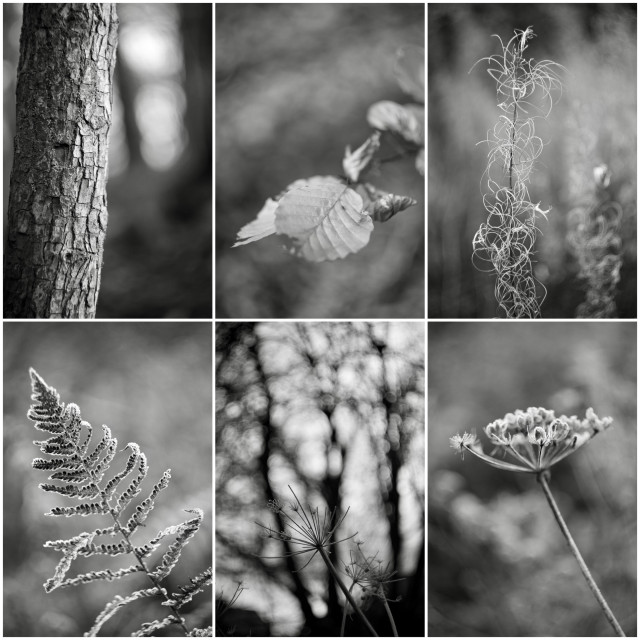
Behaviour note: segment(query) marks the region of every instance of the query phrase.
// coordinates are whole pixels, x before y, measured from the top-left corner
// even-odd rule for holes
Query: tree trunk
[[[112,108],[112,80],[116,57],[118,23],[114,4],[25,4],[20,45],[16,113],[16,132],[8,211],[8,233],[4,267],[4,318],[95,318],[107,220],[106,194],[108,139]]]

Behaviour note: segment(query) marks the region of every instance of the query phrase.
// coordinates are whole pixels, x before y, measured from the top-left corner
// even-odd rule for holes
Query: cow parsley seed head
[[[464,457],[464,450],[471,447],[477,443],[477,436],[466,432],[461,436],[457,434],[450,438],[450,446]]]
[[[378,558],[378,554],[366,556],[358,544],[357,549],[350,552],[350,562],[345,565],[345,572],[350,578],[353,585],[357,585],[361,588],[364,600],[363,603],[366,609],[369,599],[377,598],[388,601],[387,596],[388,586],[390,583],[399,581],[402,578],[394,578],[397,572],[390,569],[390,562],[383,566],[383,561]]]
[[[279,532],[266,525],[256,522],[261,531],[261,537],[272,538],[287,543],[288,547],[284,554],[277,556],[259,556],[269,558],[283,558],[311,553],[308,562],[297,571],[303,570],[321,549],[330,554],[331,547],[357,536],[357,532],[342,539],[336,539],[336,534],[347,516],[349,508],[341,515],[336,508],[326,509],[322,513],[318,508],[304,507],[293,490],[289,487],[295,502],[288,505],[288,510],[284,508],[278,499],[269,500],[267,504],[270,511],[275,513],[285,528]]]
[[[510,462],[485,454],[477,437],[467,433],[450,437],[451,447],[462,454],[466,449],[489,464],[505,470],[532,473],[541,473],[572,453],[592,439],[596,434],[610,427],[613,421],[611,417],[599,418],[592,408],[587,409],[585,418],[581,420],[575,416],[564,416],[556,417],[554,411],[539,407],[530,407],[526,411],[518,410],[488,424],[484,430],[488,438],[503,458],[510,457]]]

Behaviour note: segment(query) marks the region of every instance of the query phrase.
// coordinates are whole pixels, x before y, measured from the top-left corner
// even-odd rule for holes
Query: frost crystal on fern
[[[133,535],[149,515],[160,492],[169,486],[170,470],[165,471],[148,496],[137,505],[133,513],[125,522],[124,511],[138,495],[149,469],[146,457],[135,442],[127,443],[129,455],[123,469],[107,479],[107,474],[117,454],[117,441],[105,425],[98,443],[92,442],[93,429],[89,423],[81,419],[80,408],[71,402],[65,406],[56,390],[48,385],[34,369],[30,369],[33,403],[27,415],[37,429],[52,435],[47,440],[33,441],[48,458],[34,458],[33,468],[50,472],[49,480],[58,482],[39,484],[42,490],[81,501],[74,506],[55,506],[45,515],[70,517],[74,516],[103,515],[109,519],[108,526],[88,532],[84,531],[66,540],[47,541],[44,546],[63,554],[52,577],[44,583],[45,592],[100,580],[114,581],[132,573],[144,573],[151,584],[147,588],[136,590],[126,596],[117,595],[97,617],[87,636],[96,636],[104,624],[127,604],[146,597],[162,597],[162,604],[171,611],[166,618],[143,624],[133,636],[146,636],[172,625],[176,626],[184,636],[199,635],[212,635],[210,629],[189,629],[180,612],[181,607],[212,583],[211,567],[198,575],[170,597],[162,584],[178,562],[184,547],[197,532],[203,519],[203,511],[196,508],[184,510],[193,516],[184,522],[166,528],[140,546],[133,543]],[[116,556],[125,555],[133,556],[134,564],[120,569],[96,570],[70,578],[66,577],[75,559],[96,555]],[[152,567],[148,558],[169,536],[176,536],[156,566]]]

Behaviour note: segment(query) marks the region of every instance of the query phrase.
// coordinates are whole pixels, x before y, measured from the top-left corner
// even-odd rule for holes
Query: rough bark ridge
[[[8,233],[4,269],[4,315],[8,318],[95,318],[107,219],[106,193],[108,137],[112,107],[112,80],[116,57],[118,21],[114,4],[25,4],[18,71],[15,149],[9,196]]]

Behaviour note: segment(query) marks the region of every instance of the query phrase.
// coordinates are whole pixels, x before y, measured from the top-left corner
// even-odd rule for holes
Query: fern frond
[[[160,594],[164,591],[156,586],[152,588],[135,591],[128,596],[124,597],[118,595],[110,602],[106,606],[96,619],[90,631],[85,634],[85,637],[95,637],[103,625],[114,615],[118,612],[118,609],[134,601],[144,597],[150,597]]]
[[[110,512],[108,505],[101,503],[86,503],[72,507],[53,507],[50,512],[44,514],[46,515],[57,516],[62,515],[66,517],[70,517],[76,515],[84,516],[98,514],[105,514]]]
[[[113,438],[110,429],[106,425],[102,425],[103,435],[100,441],[96,446],[94,450],[90,455],[86,456],[88,449],[89,442],[83,443],[84,447],[80,447],[79,455],[84,461],[84,466],[99,473],[108,468],[116,453],[117,449],[117,439]],[[104,454],[102,461],[99,464],[100,456]]]
[[[48,580],[44,585],[45,591],[48,593],[60,586],[73,560],[77,558],[81,551],[83,549],[92,542],[94,535],[89,533],[82,533],[77,536],[67,541],[56,541],[53,543],[46,542],[44,546],[51,546],[63,551],[63,557],[58,564],[55,570],[53,578]],[[68,543],[63,546],[59,544],[63,542]]]
[[[146,456],[141,452],[138,463],[138,472],[135,478],[131,481],[129,485],[118,498],[116,509],[119,513],[130,504],[134,497],[138,495],[141,489],[141,483],[146,478],[148,471],[148,466]]]
[[[170,598],[161,583],[177,564],[184,547],[199,529],[204,515],[201,509],[186,509],[195,516],[182,523],[165,528],[148,542],[135,545],[131,537],[148,517],[160,492],[168,487],[171,477],[170,470],[165,471],[153,487],[148,497],[138,504],[124,525],[124,511],[139,493],[149,470],[147,459],[137,443],[129,442],[126,447],[130,452],[124,467],[109,479],[108,474],[117,453],[117,442],[108,426],[103,425],[100,440],[92,445],[92,426],[81,418],[79,407],[72,403],[66,405],[61,402],[59,394],[31,368],[33,405],[27,414],[38,429],[52,435],[48,440],[33,441],[48,458],[35,458],[32,467],[50,473],[49,480],[62,481],[67,484],[40,483],[42,490],[78,500],[81,504],[53,507],[46,515],[71,517],[93,515],[110,517],[110,524],[90,532],[83,532],[71,538],[46,542],[44,546],[63,554],[52,577],[44,583],[45,591],[50,592],[58,588],[78,585],[100,580],[113,581],[134,573],[144,573],[152,588],[137,590],[127,596],[117,596],[105,606],[86,635],[95,636],[104,624],[125,605],[145,597],[160,597],[164,606],[171,608],[171,614],[165,618],[144,624],[136,635],[147,635],[173,624],[178,625],[186,636],[191,635],[178,609],[211,583],[211,568],[202,573]],[[65,576],[76,558],[102,556],[132,555],[136,564],[118,569],[95,570],[69,578]],[[170,536],[177,536],[152,571],[146,566],[147,559]],[[104,536],[121,538],[107,543],[99,540]],[[124,489],[125,480],[132,473],[136,473]]]
[[[130,553],[132,549],[129,543],[121,542],[117,544],[103,544],[97,545],[93,544],[88,546],[82,551],[82,555],[89,556],[97,554],[101,554],[113,556],[121,555],[126,553]]]
[[[65,486],[42,483],[38,486],[44,491],[49,492],[54,492],[69,497],[73,497],[81,499],[94,498],[101,494],[98,487],[93,484],[83,487],[77,487],[73,485],[63,485]]]
[[[132,449],[132,453],[130,455],[125,468],[119,473],[114,476],[107,484],[104,490],[104,493],[107,499],[113,495],[121,481],[130,474],[136,464],[140,461],[140,473],[143,474],[142,478],[146,477],[147,469],[146,457],[142,454],[141,454],[139,446],[135,443],[130,443],[126,446]]]
[[[74,461],[70,459],[59,458],[55,459],[49,459],[35,458],[32,463],[32,468],[40,470],[52,470],[64,468],[69,470],[82,468],[79,460]]]
[[[149,497],[136,507],[136,511],[129,520],[126,527],[129,533],[133,533],[146,519],[153,508],[155,499],[161,491],[167,487],[171,478],[170,469],[167,469],[159,481],[155,484]],[[118,505],[122,504],[124,505],[130,502],[125,496],[126,492],[118,501]]]
[[[72,455],[75,449],[75,445],[71,442],[65,441],[60,438],[52,438],[46,441],[34,441],[35,445],[40,446],[42,452],[51,455]]]
[[[148,637],[158,631],[180,621],[174,616],[169,616],[161,620],[156,620],[150,623],[144,623],[138,631],[132,634],[132,637]]]
[[[72,483],[80,483],[85,481],[90,478],[89,474],[85,469],[81,469],[71,470],[65,468],[50,475],[50,479],[57,480],[65,480]]]
[[[190,582],[189,585],[179,587],[181,593],[172,593],[173,599],[161,603],[166,606],[174,606],[178,609],[193,599],[193,596],[203,591],[205,587],[212,585],[212,568],[210,567],[194,578],[190,578]]]
[[[194,509],[186,509],[185,511],[191,513],[196,514],[196,517],[179,525],[170,527],[159,533],[157,537],[151,542],[158,541],[167,535],[178,534],[178,538],[169,548],[163,557],[162,563],[156,567],[151,574],[157,579],[161,580],[168,576],[177,562],[184,547],[199,529],[203,516],[203,510],[196,508]]]
[[[129,567],[119,569],[115,571],[111,570],[94,571],[84,574],[80,574],[74,578],[70,578],[66,579],[59,584],[57,588],[64,588],[70,586],[74,586],[100,580],[112,581],[120,578],[126,575],[142,571],[142,567],[133,565]]]

